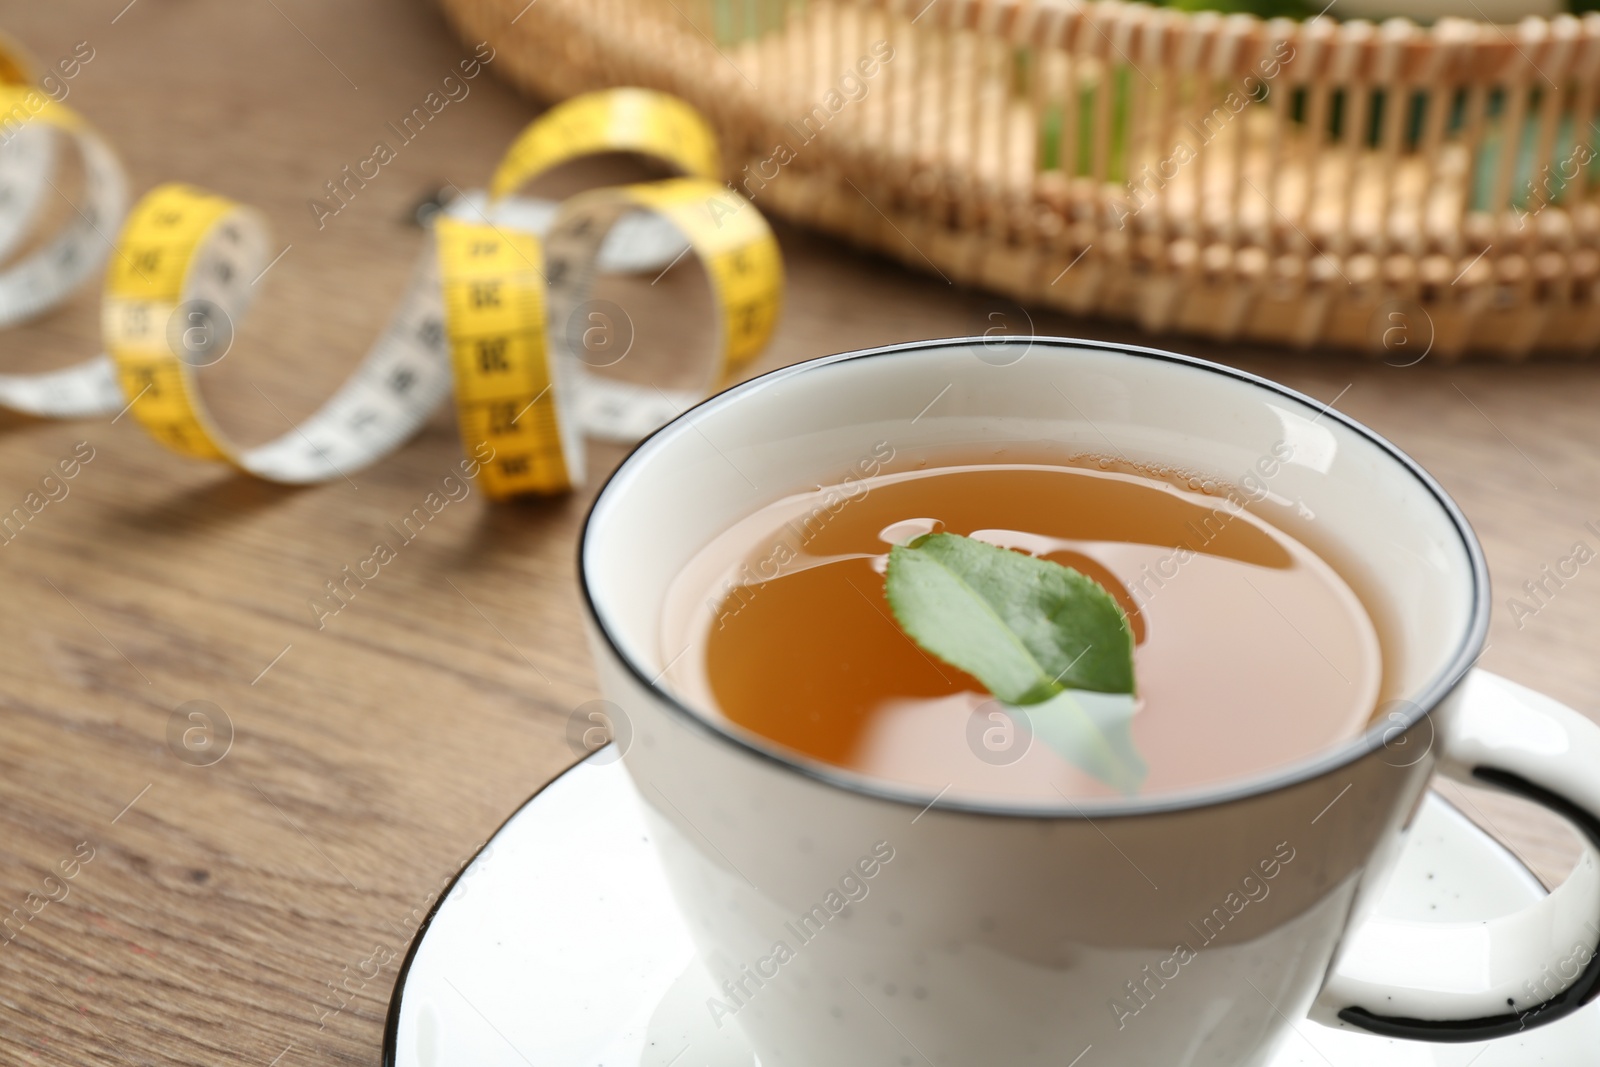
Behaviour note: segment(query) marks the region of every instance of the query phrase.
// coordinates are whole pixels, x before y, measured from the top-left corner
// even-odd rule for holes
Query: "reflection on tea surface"
[[[1059,562],[1098,580],[1122,603],[1134,633],[1137,700],[1123,727],[1147,769],[1138,791],[1146,795],[1239,778],[1315,754],[1362,731],[1378,701],[1382,669],[1377,633],[1358,599],[1336,572],[1297,540],[1229,500],[1135,474],[1068,466],[972,463],[910,470],[784,498],[734,525],[706,546],[675,580],[665,608],[663,661],[674,661],[666,681],[688,704],[808,757],[902,785],[975,798],[1028,797],[1043,800],[1117,795],[1114,786],[1086,771],[1045,724],[996,702],[975,678],[924,652],[897,625],[884,596],[884,566],[890,546],[935,529],[957,533]]]

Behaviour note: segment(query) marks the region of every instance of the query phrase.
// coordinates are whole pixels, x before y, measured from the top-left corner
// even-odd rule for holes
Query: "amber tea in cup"
[[[865,467],[872,475],[783,497],[722,531],[689,562],[668,591],[662,630],[669,682],[689,702],[804,757],[898,784],[971,797],[1073,798],[1115,795],[1120,789],[1042,740],[1036,725],[990,695],[976,678],[925,651],[899,627],[884,593],[889,548],[929,532],[952,532],[1063,564],[1095,579],[1120,603],[1133,633],[1136,686],[1127,725],[1133,750],[1144,764],[1135,791],[1144,794],[1184,790],[1290,764],[1358,735],[1370,722],[1382,691],[1383,663],[1377,632],[1359,597],[1337,572],[1295,536],[1247,507],[1291,450],[1284,444],[1257,464],[1246,487],[1194,480],[1110,461],[998,462],[994,454],[946,457],[896,468],[886,442]]]

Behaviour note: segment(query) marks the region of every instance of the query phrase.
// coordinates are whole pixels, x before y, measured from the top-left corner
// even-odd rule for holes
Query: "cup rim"
[[[1009,335],[1004,337],[955,337],[906,342],[824,356],[779,368],[739,383],[696,404],[639,442],[609,475],[591,503],[580,532],[577,564],[579,587],[594,631],[637,683],[688,726],[747,754],[819,783],[864,797],[927,811],[932,809],[986,817],[1051,820],[1136,816],[1216,806],[1278,791],[1333,772],[1387,746],[1389,739],[1418,725],[1463,679],[1479,658],[1488,632],[1490,610],[1488,565],[1474,530],[1455,501],[1421,465],[1381,435],[1332,407],[1268,378],[1222,364],[1151,347],[1077,338]],[[1468,558],[1472,581],[1470,619],[1455,650],[1416,695],[1400,698],[1408,706],[1340,744],[1290,764],[1240,778],[1148,797],[1086,799],[1040,804],[928,794],[759,743],[690,708],[629,656],[607,623],[588,578],[590,537],[621,483],[667,438],[689,430],[695,415],[719,408],[792,377],[849,361],[971,345],[994,348],[997,344],[1092,350],[1183,365],[1262,389],[1327,417],[1376,446],[1433,496],[1455,529]],[[1393,715],[1401,714],[1404,723],[1394,724]]]

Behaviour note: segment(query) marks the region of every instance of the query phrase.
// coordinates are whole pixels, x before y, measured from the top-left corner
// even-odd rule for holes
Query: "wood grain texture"
[[[165,452],[129,420],[59,423],[0,414],[0,510],[19,500],[81,440],[96,456],[0,556],[0,913],[55,895],[0,952],[0,1063],[375,1064],[384,1008],[399,957],[425,900],[520,801],[575,758],[564,737],[569,713],[595,693],[574,578],[575,534],[593,490],[555,501],[489,506],[476,494],[448,508],[319,632],[306,602],[452,470],[461,453],[446,410],[416,440],[371,469],[311,489],[283,490]],[[140,192],[161,180],[186,179],[261,207],[288,252],[265,278],[260,302],[209,383],[222,419],[248,438],[282,428],[263,393],[291,415],[305,414],[344,376],[385,320],[422,240],[403,220],[418,195],[445,182],[478,186],[535,106],[483,76],[320,232],[306,203],[470,53],[422,1],[180,0],[77,0],[42,5],[6,0],[0,23],[48,64],[85,39],[96,49],[68,98],[113,138]],[[1600,686],[1600,571],[1585,570],[1520,628],[1503,600],[1600,521],[1600,382],[1589,364],[1389,366],[1351,359],[1175,344],[1285,381],[1373,425],[1430,468],[1462,504],[1482,535],[1500,596],[1486,665],[1592,713]],[[787,313],[757,371],[836,350],[978,331],[1024,311],[780,226],[789,277]],[[97,353],[97,291],[2,338],[8,367],[59,365]],[[692,272],[681,285],[631,303],[642,344],[668,362],[708,335]],[[1473,793],[1472,802],[1546,878],[1560,878],[1576,853],[1566,832],[1515,804]],[[236,734],[227,757],[207,768],[181,763],[166,741],[175,708],[196,699],[224,708]],[[1125,329],[1035,312],[1038,332],[1143,340]],[[60,866],[83,841],[94,857],[63,882]],[[593,466],[603,475],[623,452],[596,446]]]

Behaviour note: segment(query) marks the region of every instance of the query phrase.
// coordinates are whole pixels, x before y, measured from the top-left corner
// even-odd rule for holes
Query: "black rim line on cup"
[[[1000,344],[1068,350],[1086,349],[1179,364],[1255,386],[1334,421],[1371,443],[1401,466],[1437,502],[1455,528],[1470,563],[1472,586],[1470,618],[1459,646],[1443,668],[1414,696],[1402,698],[1413,706],[1404,717],[1404,731],[1413,728],[1461,681],[1479,657],[1489,626],[1489,579],[1486,562],[1475,533],[1457,504],[1425,469],[1381,435],[1331,407],[1270,379],[1209,361],[1153,348],[1101,341],[1034,336],[1030,337],[930,339],[826,356],[781,368],[742,382],[698,403],[638,443],[609,476],[591,504],[580,533],[577,572],[584,605],[608,647],[640,685],[663,701],[680,721],[753,755],[828,786],[924,812],[931,809],[980,816],[1023,819],[1108,818],[1172,812],[1244,800],[1329,774],[1383,748],[1396,731],[1390,718],[1371,726],[1359,736],[1330,751],[1251,779],[1133,800],[1066,801],[1059,807],[1022,807],[915,792],[767,746],[700,715],[647,675],[621,647],[596,604],[586,565],[589,534],[609,495],[661,438],[687,431],[698,414],[730,404],[748,394],[835,363],[961,347],[993,348]]]

